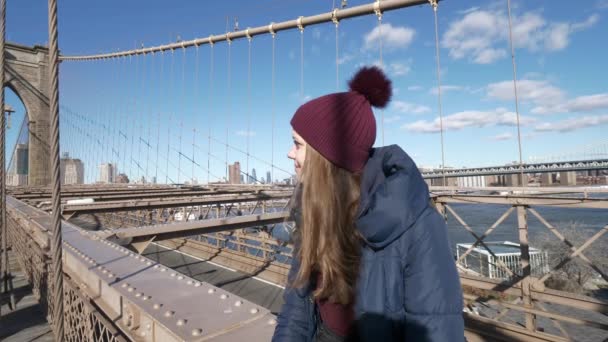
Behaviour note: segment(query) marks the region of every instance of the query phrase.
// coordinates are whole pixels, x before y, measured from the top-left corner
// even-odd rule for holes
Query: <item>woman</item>
[[[297,229],[294,233],[294,256],[284,296],[285,303],[279,315],[273,341],[463,341],[462,294],[458,275],[448,242],[445,222],[429,201],[428,188],[411,158],[396,145],[372,149],[377,133],[372,107],[385,107],[392,94],[390,82],[379,68],[361,68],[349,83],[350,91],[326,95],[310,101],[298,108],[291,121],[294,145],[288,155],[293,161],[299,181],[292,210]]]

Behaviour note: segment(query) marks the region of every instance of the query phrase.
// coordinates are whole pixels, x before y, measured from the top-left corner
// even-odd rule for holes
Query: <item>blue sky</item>
[[[400,144],[422,166],[436,166],[441,163],[433,14],[429,5],[384,13],[381,29],[374,15],[341,21],[338,30],[338,84],[336,88],[336,29],[331,23],[304,28],[304,48],[302,52],[299,30],[280,32],[275,39],[275,83],[273,99],[272,77],[272,38],[268,35],[255,37],[251,43],[251,87],[248,86],[248,42],[243,40],[184,50],[110,61],[64,62],[61,66],[61,96],[63,128],[62,150],[87,162],[87,181],[95,178],[98,164],[113,160],[132,178],[158,176],[159,180],[207,179],[207,164],[213,181],[225,175],[225,140],[229,140],[228,163],[237,161],[265,176],[271,160],[282,170],[292,171],[292,163],[285,157],[291,142],[290,118],[301,102],[327,93],[346,90],[346,82],[360,66],[379,63],[382,39],[382,62],[394,85],[394,97],[385,111],[376,110],[379,127],[376,146],[383,145],[380,117],[384,116],[384,144]],[[524,161],[579,154],[588,145],[606,144],[605,132],[608,126],[608,84],[605,71],[608,49],[601,41],[608,31],[608,0],[592,0],[582,6],[574,2],[541,0],[532,2],[516,1],[512,2]],[[509,163],[518,159],[506,1],[443,1],[438,6],[446,165],[459,167]],[[232,30],[237,17],[240,30],[331,11],[333,1],[309,0],[228,1],[209,4],[199,1],[108,1],[93,3],[69,0],[59,2],[60,48],[65,55],[100,53],[163,44],[181,38],[186,40],[226,32],[226,17]],[[7,40],[27,45],[47,44],[47,7],[40,2],[8,1]],[[17,109],[14,122],[23,116],[23,107],[16,96],[7,89],[7,102]],[[7,137],[11,151],[18,128],[16,122]],[[290,175],[276,168],[273,178],[282,179]],[[213,156],[206,162],[210,131]],[[349,0],[348,7],[368,2]],[[273,113],[274,117],[274,154],[272,150]],[[245,153],[248,144],[251,156],[248,163]],[[301,53],[305,74],[301,79]],[[169,145],[169,169],[166,157]]]

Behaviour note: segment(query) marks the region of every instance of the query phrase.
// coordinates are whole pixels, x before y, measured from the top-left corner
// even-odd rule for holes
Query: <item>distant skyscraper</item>
[[[28,144],[17,144],[15,147],[12,163],[7,175],[7,185],[18,186],[27,185],[28,163]]]
[[[115,183],[129,183],[129,179],[127,175],[123,173],[119,173],[121,174],[118,174],[115,181],[117,182]]]
[[[240,176],[240,180],[241,184],[245,184],[244,177],[244,176],[242,173]]]
[[[69,158],[67,153],[65,153],[63,158],[60,161],[60,179],[63,184],[84,184],[84,165],[80,159],[75,159]]]
[[[271,172],[269,171],[267,171],[266,176],[266,182],[267,184],[271,184],[273,183],[271,177]]]
[[[240,168],[240,164],[238,161],[233,164],[229,165],[229,183],[232,184],[240,184],[241,179]]]
[[[104,163],[106,164],[101,164],[99,167],[99,180],[97,180],[101,183],[108,183],[106,184],[113,183],[115,180],[115,168],[114,164],[108,163]]]
[[[256,183],[257,181],[256,171],[255,168],[253,168],[251,174],[251,182],[249,183]]]

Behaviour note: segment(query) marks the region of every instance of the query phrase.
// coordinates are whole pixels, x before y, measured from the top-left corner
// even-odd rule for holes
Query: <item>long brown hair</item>
[[[296,234],[300,244],[299,254],[300,268],[293,285],[302,286],[311,280],[311,276],[320,273],[322,281],[314,292],[315,298],[328,299],[333,302],[347,304],[351,302],[354,294],[359,267],[360,253],[360,240],[355,225],[355,218],[359,204],[360,190],[360,176],[334,165],[308,144],[301,180],[301,222]]]

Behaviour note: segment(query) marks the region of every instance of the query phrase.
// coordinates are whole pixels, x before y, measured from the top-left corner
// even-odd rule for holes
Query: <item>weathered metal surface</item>
[[[247,195],[219,195],[200,197],[187,197],[163,199],[164,198],[146,200],[124,201],[107,201],[90,204],[65,204],[63,207],[63,213],[68,214],[76,212],[83,213],[95,213],[121,211],[144,209],[168,208],[190,206],[210,205],[225,204],[239,202],[253,202],[257,201],[285,199],[291,197],[291,193],[268,193],[260,192],[259,194]]]
[[[273,322],[274,316],[267,310],[232,294],[208,284],[199,282],[158,264],[119,245],[106,241],[67,222],[63,222],[64,257],[65,271],[96,305],[131,338],[146,341],[193,341],[204,340],[210,336],[217,337],[227,334],[242,334],[256,340],[268,340],[274,330]],[[42,227],[51,224],[48,214],[10,199],[8,204]]]
[[[267,225],[283,222],[288,218],[289,212],[276,212],[256,215],[248,215],[216,219],[211,219],[177,223],[156,225],[117,229],[110,231],[105,231],[101,234],[112,234],[119,238],[138,238],[155,236],[157,241],[200,234],[232,230],[249,227]]]

